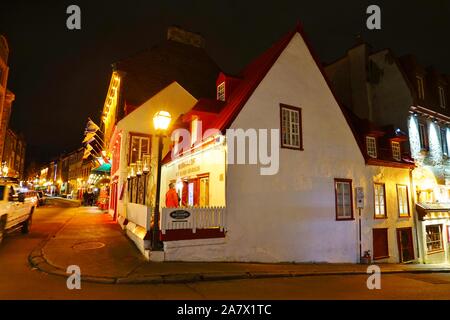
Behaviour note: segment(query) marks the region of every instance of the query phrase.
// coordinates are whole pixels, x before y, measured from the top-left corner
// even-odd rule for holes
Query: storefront
[[[180,200],[180,207],[210,207],[225,206],[225,191],[226,175],[225,171],[226,165],[226,148],[222,139],[218,138],[210,144],[198,150],[194,151],[168,163],[162,167],[161,203],[163,208],[165,205],[165,195],[168,189],[170,183],[174,183]]]
[[[420,244],[422,248],[423,262],[432,264],[439,263],[448,263],[450,258],[449,246],[450,242],[450,186],[444,176],[432,168],[427,166],[422,166],[415,169],[413,173],[414,182],[416,187],[417,201],[416,207],[418,222],[418,226],[419,236],[421,240]]]

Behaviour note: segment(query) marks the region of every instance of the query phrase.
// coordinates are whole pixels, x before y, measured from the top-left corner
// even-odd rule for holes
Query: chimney
[[[167,35],[167,39],[188,45],[195,46],[193,47],[205,48],[205,40],[201,35],[191,32],[185,30],[179,27],[175,26],[170,26],[168,29]]]

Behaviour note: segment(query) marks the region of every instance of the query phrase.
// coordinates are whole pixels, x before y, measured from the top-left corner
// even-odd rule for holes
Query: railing
[[[161,230],[162,234],[165,234],[167,230],[192,230],[192,233],[196,233],[197,229],[207,229],[218,228],[222,232],[226,231],[226,207],[189,207],[185,208],[179,207],[181,208],[162,208],[161,223]]]

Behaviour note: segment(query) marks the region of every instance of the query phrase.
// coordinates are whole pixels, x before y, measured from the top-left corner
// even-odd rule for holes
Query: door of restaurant
[[[405,262],[409,261],[414,260],[414,252],[413,243],[412,232],[412,228],[398,228],[397,231],[397,239],[399,254],[399,258],[400,262]]]

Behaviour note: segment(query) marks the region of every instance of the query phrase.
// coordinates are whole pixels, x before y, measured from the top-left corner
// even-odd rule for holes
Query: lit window
[[[282,147],[287,148],[303,150],[302,131],[301,120],[301,109],[299,108],[283,105],[281,105],[281,115]]]
[[[386,213],[385,192],[385,184],[376,183],[374,184],[375,198],[375,218],[386,218]]]
[[[439,96],[440,104],[441,108],[446,108],[446,97],[444,89],[442,86],[439,86],[438,88],[439,92]]]
[[[145,154],[149,154],[150,152],[150,136],[146,135],[131,135],[130,140],[129,164],[134,163],[138,160],[143,160],[142,156]]]
[[[346,220],[353,219],[352,195],[352,181],[345,179],[335,179],[335,187],[336,209],[336,220]]]
[[[218,85],[217,90],[217,100],[221,101],[225,101],[225,82],[222,82],[222,83]]]
[[[373,137],[366,137],[366,143],[367,153],[370,157],[375,158],[377,158],[377,152],[376,143],[376,139]]]
[[[401,161],[401,150],[400,143],[395,141],[394,141],[391,142],[392,150],[392,154],[394,159],[398,161]]]
[[[424,95],[424,87],[423,78],[419,76],[416,76],[417,82],[417,84],[418,98],[423,100],[425,98]]]
[[[442,237],[442,225],[429,225],[427,226],[426,227],[426,242],[428,254],[429,253],[443,250]]]
[[[406,185],[397,185],[397,196],[398,200],[399,216],[402,217],[409,217],[409,212],[408,193],[408,189]]]
[[[446,128],[442,128],[440,129],[441,141],[442,152],[444,155],[448,155],[448,151],[447,136],[446,132],[447,130]]]
[[[428,150],[428,141],[427,128],[425,124],[421,123],[419,123],[419,131],[420,145],[422,150]]]

